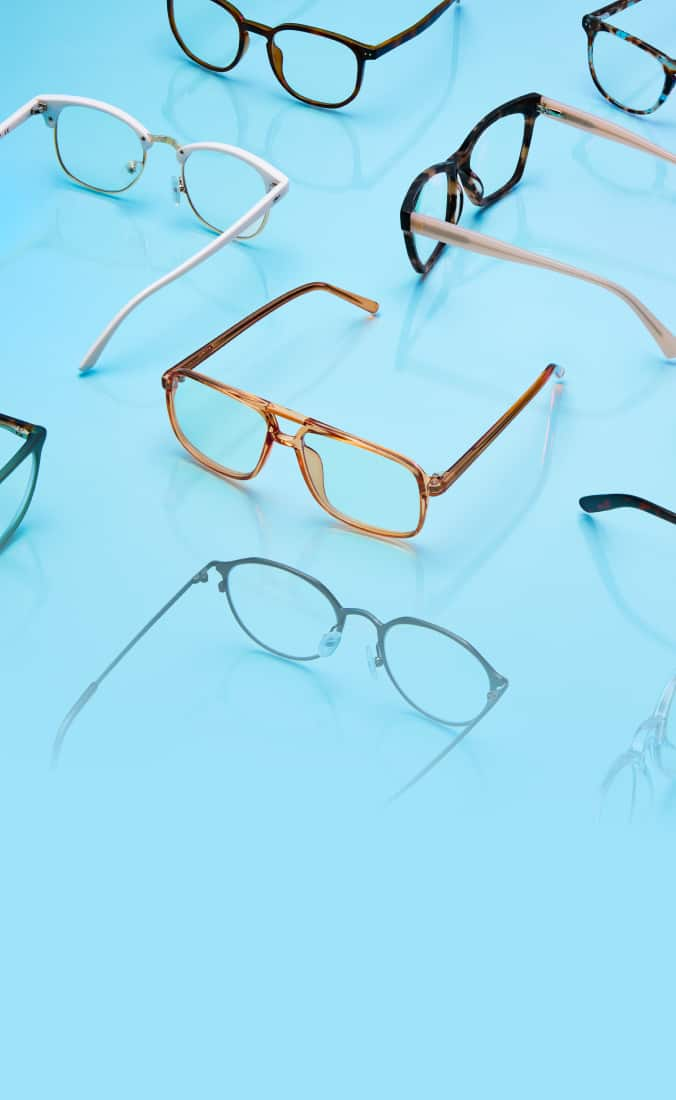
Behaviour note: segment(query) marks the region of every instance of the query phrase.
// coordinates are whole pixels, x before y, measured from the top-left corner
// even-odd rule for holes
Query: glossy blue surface
[[[4,614],[2,739],[11,910],[6,939],[12,944],[8,1096],[448,1096],[666,1095],[673,1032],[651,1020],[653,965],[667,989],[671,941],[647,963],[644,929],[672,925],[656,839],[598,832],[599,785],[676,670],[675,528],[634,511],[584,518],[576,502],[584,494],[624,490],[676,508],[676,376],[630,311],[605,291],[549,274],[450,251],[423,284],[408,265],[398,224],[402,196],[417,173],[449,154],[490,108],[534,89],[676,147],[676,121],[669,107],[643,123],[624,118],[599,97],[587,73],[581,4],[467,0],[414,43],[370,65],[356,103],[338,114],[304,108],[277,86],[259,41],[228,79],[200,71],[172,40],[162,3],[37,3],[6,12],[0,46],[2,118],[36,93],[53,91],[104,98],[179,141],[222,140],[258,153],[290,176],[291,187],[259,239],[226,250],[143,305],[121,328],[94,372],[79,378],[76,367],[93,338],[130,296],[210,240],[186,205],[172,206],[173,150],[157,146],[139,185],[117,200],[84,192],[59,173],[49,131],[36,119],[2,141],[3,411],[48,427],[39,484],[23,529],[1,557],[0,592]],[[447,495],[433,500],[422,535],[402,545],[363,537],[333,522],[307,494],[292,454],[277,447],[257,482],[235,487],[192,464],[171,433],[159,378],[167,367],[271,297],[316,278],[378,299],[376,319],[314,294],[278,313],[210,362],[219,378],[409,455],[431,473],[453,462],[553,361],[566,366],[566,382],[539,397]],[[352,619],[337,653],[311,667],[289,665],[256,651],[232,621],[214,584],[196,586],[114,673],[72,726],[57,773],[45,779],[58,722],[84,688],[175,591],[208,560],[263,555],[309,571],[347,606],[366,607],[383,620],[410,613],[443,625],[467,639],[511,682],[505,696],[471,735],[401,801],[383,810],[387,799],[448,745],[449,733],[410,712],[381,673],[373,682],[364,648],[374,643],[367,621]],[[614,278],[674,328],[676,168],[541,118],[523,184],[485,214],[466,208],[463,224]],[[304,19],[375,42],[417,19],[420,3],[275,5],[257,0],[246,11],[259,20]],[[623,12],[621,26],[674,51],[673,15],[659,2]],[[663,832],[674,824],[674,790],[661,778],[646,818]],[[632,1005],[614,996],[615,984],[636,991]]]

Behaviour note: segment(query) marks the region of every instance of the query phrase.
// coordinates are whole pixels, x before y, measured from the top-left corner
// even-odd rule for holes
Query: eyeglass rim
[[[597,89],[605,100],[625,113],[639,117],[653,114],[665,103],[676,85],[676,60],[645,41],[606,22],[595,13],[583,16],[582,25],[587,35],[587,59],[591,77]],[[597,74],[594,59],[594,43],[599,33],[608,33],[634,46],[653,57],[663,68],[665,78],[663,88],[654,105],[644,109],[633,108],[616,99],[608,93]]]
[[[331,516],[363,532],[390,538],[412,538],[421,531],[427,515],[431,477],[413,460],[398,452],[282,406],[189,368],[178,365],[165,372],[162,379],[170,422],[176,438],[199,464],[218,476],[247,482],[258,475],[264,466],[275,443],[293,449],[306,486],[317,503]],[[418,524],[409,531],[393,531],[349,517],[334,507],[319,491],[308,468],[303,439],[309,434],[320,435],[364,450],[404,467],[415,479],[420,505]],[[250,408],[259,414],[265,423],[266,431],[258,461],[252,471],[244,473],[228,469],[202,453],[187,438],[180,425],[174,398],[182,379],[196,381]],[[279,418],[300,425],[295,434],[290,437],[280,430]]]
[[[5,428],[25,440],[14,455],[0,469],[0,485],[6,480],[26,461],[31,458],[33,462],[32,480],[22,506],[6,530],[0,532],[0,551],[6,546],[24,519],[32,501],[36,487],[42,451],[47,435],[46,428],[0,413],[0,429]]]
[[[309,584],[326,598],[336,617],[335,629],[341,634],[349,617],[366,617],[377,631],[378,652],[388,677],[399,694],[412,708],[427,718],[448,727],[462,728],[477,723],[496,703],[508,687],[508,679],[500,674],[472,643],[442,625],[413,616],[400,616],[384,622],[367,609],[342,605],[335,595],[317,578],[286,564],[260,557],[250,557],[226,562],[216,562],[212,563],[222,579],[223,587],[232,615],[245,634],[264,650],[284,659],[307,663],[321,659],[320,654],[304,657],[297,657],[276,649],[261,641],[246,625],[236,609],[229,586],[230,574],[238,567],[252,565],[267,567],[288,573]],[[431,713],[414,701],[402,688],[395,676],[387,657],[387,636],[395,627],[408,625],[433,631],[463,649],[480,664],[487,678],[488,688],[484,705],[477,715],[464,720],[447,720]]]

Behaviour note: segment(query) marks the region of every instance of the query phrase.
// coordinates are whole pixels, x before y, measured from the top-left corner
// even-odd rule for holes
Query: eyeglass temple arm
[[[88,686],[65,716],[58,730],[52,746],[52,764],[56,765],[67,733],[72,724],[87,703],[95,693],[100,685],[134,647],[152,628],[195,584],[208,582],[210,570],[220,563],[214,561],[207,564],[186,583],[144,626],[109,664],[99,676]]]
[[[0,139],[4,138],[33,116],[43,113],[41,105],[44,102],[38,97],[34,97],[19,108],[4,120],[0,122]]]
[[[176,268],[150,285],[130,300],[118,313],[106,327],[88,351],[79,367],[80,372],[84,373],[95,365],[104,349],[118,328],[128,315],[150,296],[199,265],[234,239],[242,235],[249,226],[268,214],[272,205],[285,194],[288,188],[288,181],[285,179],[273,185],[264,197],[260,200],[245,214],[214,240]]]
[[[580,506],[588,515],[623,508],[632,508],[646,512],[671,523],[676,523],[676,513],[638,496],[620,493],[589,495],[582,497],[579,501]]]
[[[478,232],[470,230],[424,215],[413,213],[410,217],[410,231],[479,254],[548,270],[582,280],[604,288],[623,300],[633,311],[658,345],[665,357],[669,359],[676,358],[676,336],[632,293],[618,284],[586,271],[520,248]]]
[[[592,17],[601,17],[609,15],[613,15],[639,3],[642,0],[614,0],[616,1],[596,11],[589,13]]]
[[[443,0],[436,7],[412,26],[379,44],[369,47],[370,58],[376,58],[380,57],[408,41],[412,40],[434,23],[455,3],[460,4],[461,0]]]
[[[561,379],[565,373],[564,368],[550,363],[528,389],[452,466],[442,473],[431,476],[429,482],[429,495],[441,495],[464,473],[532,400],[538,394],[553,375]]]
[[[299,286],[277,297],[245,317],[175,365],[174,369],[190,370],[195,368],[259,321],[288,303],[308,293],[320,291],[329,293],[373,315],[377,314],[379,307],[378,302],[325,282],[310,282]]]
[[[623,127],[541,95],[540,100],[540,109],[542,114],[582,130],[660,158],[676,165],[676,155],[658,145]]]

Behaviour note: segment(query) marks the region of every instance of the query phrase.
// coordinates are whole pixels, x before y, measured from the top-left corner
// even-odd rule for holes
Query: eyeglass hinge
[[[540,104],[538,108],[538,113],[542,115],[550,116],[556,118],[563,118],[563,112],[562,112],[551,107]]]
[[[32,107],[30,112],[31,116],[40,115],[45,113],[49,107],[44,101],[40,101]]]
[[[428,490],[430,495],[440,495],[444,490],[443,480],[441,474],[432,474],[428,480]]]

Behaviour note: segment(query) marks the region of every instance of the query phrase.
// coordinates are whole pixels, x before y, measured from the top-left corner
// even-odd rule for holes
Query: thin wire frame
[[[247,329],[277,309],[304,294],[315,291],[326,291],[374,315],[378,309],[377,302],[325,283],[310,283],[297,287],[273,300],[216,337],[163,374],[162,380],[170,422],[177,439],[198,463],[215,474],[246,482],[260,473],[275,443],[293,449],[306,486],[317,503],[334,518],[363,533],[399,539],[415,537],[425,524],[430,497],[442,495],[476,460],[526,406],[553,376],[563,377],[563,369],[553,364],[548,365],[531,386],[465,453],[443,472],[429,475],[417,463],[400,453],[367,440],[197,372],[196,368]],[[323,436],[361,449],[397,464],[407,470],[415,481],[419,496],[419,513],[417,525],[406,531],[386,529],[359,521],[336,509],[327,498],[323,484],[313,472],[304,439],[309,433]],[[175,404],[175,395],[182,382],[188,378],[247,406],[262,417],[266,430],[259,457],[254,469],[244,473],[226,468],[202,453],[186,436],[181,427]],[[281,430],[278,417],[300,426],[295,435],[288,435]]]
[[[202,58],[192,50],[183,37],[177,23],[174,0],[167,0],[167,11],[171,30],[178,44],[186,55],[195,63],[213,72],[222,73],[230,72],[241,60],[249,47],[251,34],[263,37],[266,41],[268,59],[273,72],[280,85],[294,98],[308,105],[328,109],[337,109],[349,105],[360,92],[363,82],[366,62],[380,57],[420,35],[441,17],[457,0],[444,0],[414,24],[403,31],[376,45],[370,45],[347,36],[310,25],[292,22],[271,26],[247,19],[240,10],[227,0],[204,0],[204,3],[214,3],[233,18],[238,28],[238,44],[233,60],[226,66],[215,65]],[[275,36],[285,31],[296,31],[334,42],[348,49],[354,55],[356,66],[354,87],[350,94],[336,102],[317,100],[303,95],[289,84],[284,73],[282,52],[275,42]]]
[[[583,17],[582,24],[587,36],[587,56],[590,73],[594,83],[604,99],[627,114],[637,116],[645,116],[653,114],[666,102],[676,83],[676,60],[636,36],[632,35],[605,21],[605,17],[615,15],[637,4],[641,0],[615,0],[615,2]],[[621,102],[607,92],[597,73],[594,57],[594,46],[598,35],[606,33],[615,36],[651,56],[664,69],[664,85],[662,91],[654,104],[644,109],[637,109]]]
[[[103,682],[124,658],[166,613],[195,585],[208,583],[212,569],[220,576],[219,591],[225,595],[234,618],[241,629],[255,644],[282,659],[308,663],[333,654],[340,643],[347,620],[352,617],[364,618],[375,628],[377,635],[375,665],[384,668],[394,687],[407,704],[426,718],[446,727],[457,729],[458,734],[442,752],[397,793],[402,794],[426,774],[486,716],[504,694],[509,685],[507,678],[500,674],[472,644],[444,627],[407,615],[384,623],[367,609],[344,606],[324,584],[312,576],[285,564],[259,557],[250,557],[230,561],[213,560],[193,575],[135,635],[95,680],[90,683],[64,717],[53,743],[52,758],[54,765],[58,761],[66,735],[75,719]],[[336,636],[335,643],[322,652],[304,657],[293,657],[264,643],[248,627],[237,608],[229,583],[232,572],[237,568],[254,565],[281,571],[302,580],[319,592],[331,607],[335,622],[329,633]],[[400,686],[387,661],[387,634],[399,625],[411,625],[434,631],[460,647],[480,664],[486,676],[487,691],[484,704],[473,718],[463,722],[443,720],[420,707]]]
[[[37,483],[42,452],[47,433],[44,427],[26,422],[0,413],[0,430],[6,430],[25,440],[17,451],[0,470],[0,484],[12,476],[25,462],[31,462],[33,467],[30,480],[21,505],[9,526],[4,530],[0,530],[0,551],[6,546],[24,519],[32,501]]]

